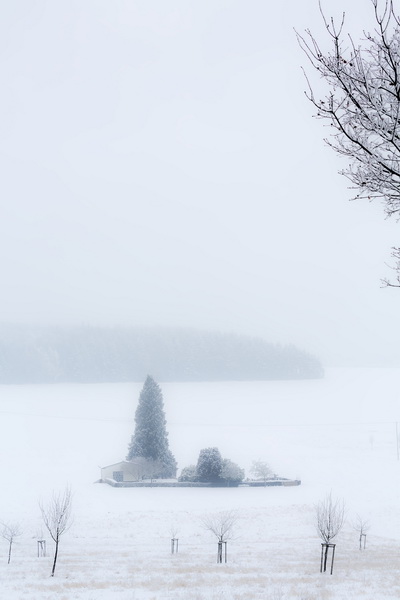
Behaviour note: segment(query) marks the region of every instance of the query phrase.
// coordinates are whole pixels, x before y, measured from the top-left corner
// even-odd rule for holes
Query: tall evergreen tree
[[[158,475],[162,477],[175,477],[177,465],[175,458],[169,448],[168,435],[166,428],[166,423],[162,392],[160,386],[156,383],[152,377],[148,375],[140,395],[138,404],[135,415],[135,431],[130,442],[127,460],[131,460],[137,457],[142,457],[162,463],[162,471]]]

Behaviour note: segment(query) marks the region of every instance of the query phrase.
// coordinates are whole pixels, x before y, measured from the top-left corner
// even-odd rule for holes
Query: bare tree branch
[[[229,511],[222,511],[217,513],[209,514],[203,517],[202,522],[205,528],[216,536],[219,542],[225,542],[232,538],[234,529],[238,521],[239,517],[238,513],[233,510]]]
[[[359,535],[359,545],[360,551],[362,548],[362,540],[364,536],[364,546],[365,548],[365,543],[366,535],[370,528],[370,524],[368,520],[366,520],[359,515],[357,513],[353,526],[355,530]]]
[[[393,282],[386,278],[382,279],[382,287],[400,287],[400,248],[392,247],[391,257],[395,259],[395,265],[387,265],[397,273],[396,278],[397,283],[393,283]]]
[[[316,117],[330,125],[332,133],[325,141],[335,152],[349,160],[348,166],[339,172],[352,182],[351,189],[357,190],[354,199],[382,200],[386,215],[400,217],[400,20],[394,11],[393,0],[371,0],[376,26],[372,33],[364,31],[364,37],[358,46],[350,36],[344,34],[345,14],[338,26],[331,17],[329,21],[320,9],[325,29],[331,41],[331,51],[323,52],[317,40],[308,28],[303,35],[296,33],[299,44],[312,66],[326,85],[326,94],[318,98],[306,74],[307,90],[305,94],[316,109]],[[398,281],[395,285],[384,279],[383,284],[392,287],[400,287],[400,262],[394,267],[398,274]]]
[[[71,489],[67,486],[64,491],[57,494],[54,493],[51,499],[47,505],[39,504],[44,523],[51,537],[55,543],[55,551],[53,565],[51,575],[53,578],[54,574],[58,555],[59,543],[61,537],[70,527],[72,523],[71,519],[72,497]]]
[[[16,537],[22,535],[22,531],[19,524],[14,522],[7,522],[1,523],[2,529],[0,534],[9,544],[8,560],[8,564],[10,563],[11,559],[12,546],[14,542]]]
[[[345,516],[345,505],[343,500],[334,499],[331,492],[325,498],[316,505],[316,512],[317,522],[316,526],[318,535],[325,544],[330,544],[333,539],[337,536],[343,527]]]
[[[267,462],[260,460],[252,461],[252,465],[250,471],[256,478],[262,479],[265,486],[267,479],[273,474],[272,470]]]

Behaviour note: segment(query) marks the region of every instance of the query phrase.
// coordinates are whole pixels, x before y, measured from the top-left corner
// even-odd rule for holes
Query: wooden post
[[[227,563],[227,541],[223,541],[219,540],[218,542],[217,559],[217,563],[220,564],[223,562],[223,553],[224,555],[224,562]]]
[[[223,542],[222,541],[218,541],[217,558],[217,564],[223,563],[222,562],[222,546]]]
[[[46,555],[46,540],[38,540],[37,543],[37,556],[40,557],[40,556],[45,557]]]
[[[323,543],[321,545],[321,557],[320,572],[326,572],[327,562],[329,550],[329,548],[332,548],[332,554],[331,567],[330,574],[334,573],[333,572],[333,568],[335,552],[335,544]]]
[[[334,559],[335,553],[335,544],[331,545],[333,547],[332,560],[331,565],[331,569],[330,573],[332,576],[333,572]]]

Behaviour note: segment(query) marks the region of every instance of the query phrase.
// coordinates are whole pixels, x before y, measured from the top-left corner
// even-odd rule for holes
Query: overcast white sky
[[[385,220],[380,205],[349,201],[348,181],[336,173],[343,163],[323,143],[324,125],[312,118],[313,110],[303,95],[305,84],[300,66],[306,64],[292,29],[310,27],[323,37],[317,0],[290,0],[274,3],[263,0],[70,0],[66,1],[0,0],[0,192],[1,320],[8,322],[117,324],[186,326],[256,334],[274,342],[291,342],[319,356],[326,365],[398,365],[400,357],[398,308],[400,291],[380,288],[380,278],[391,273],[385,265],[392,245],[399,245],[398,223]],[[338,15],[343,7],[353,30],[371,22],[370,0],[325,0],[326,13]]]

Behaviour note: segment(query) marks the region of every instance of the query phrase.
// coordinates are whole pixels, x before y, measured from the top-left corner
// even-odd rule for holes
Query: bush
[[[182,470],[179,481],[184,482],[196,482],[196,481],[218,485],[237,485],[243,481],[245,473],[236,463],[228,459],[223,459],[219,450],[215,447],[211,447],[200,450],[197,465],[189,465]]]
[[[243,481],[245,474],[244,470],[235,463],[228,459],[223,460],[222,468],[220,476],[222,480],[226,482],[227,485],[237,485]]]
[[[219,450],[215,447],[201,449],[199,456],[196,469],[197,477],[199,481],[215,483],[220,481],[220,476],[221,474],[223,461]]]
[[[190,465],[182,469],[180,477],[177,479],[181,482],[193,482],[197,481],[196,465]]]

